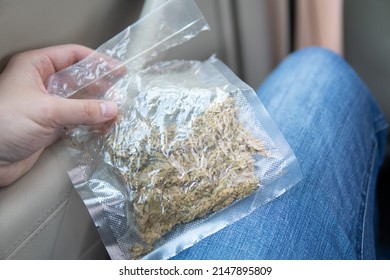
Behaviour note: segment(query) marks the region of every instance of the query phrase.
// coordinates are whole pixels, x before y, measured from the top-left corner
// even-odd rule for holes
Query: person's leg
[[[309,48],[290,55],[273,73],[259,89],[258,94],[261,100],[293,149],[302,168],[304,179],[287,192],[243,219],[206,238],[178,254],[174,259],[348,259],[375,258],[373,215],[376,178],[382,160],[387,126],[371,94],[355,73],[342,58],[326,50],[318,48]]]

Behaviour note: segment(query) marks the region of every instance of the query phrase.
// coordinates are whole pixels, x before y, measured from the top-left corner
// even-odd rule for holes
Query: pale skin
[[[115,118],[118,112],[117,106],[114,102],[97,100],[64,99],[48,95],[45,85],[45,80],[52,74],[80,60],[92,51],[88,48],[77,45],[62,45],[24,52],[12,57],[5,69],[0,75],[0,186],[8,186],[30,170],[44,149],[59,138],[59,128],[64,126],[85,125],[96,125],[103,124]]]

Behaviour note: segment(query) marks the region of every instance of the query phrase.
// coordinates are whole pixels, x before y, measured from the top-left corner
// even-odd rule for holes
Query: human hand
[[[53,143],[59,137],[59,128],[63,126],[84,125],[98,125],[113,119],[117,115],[118,109],[116,104],[110,101],[96,100],[66,99],[50,96],[45,87],[44,82],[50,75],[82,59],[92,51],[88,48],[76,45],[63,45],[24,52],[13,57],[0,75],[0,186],[6,186],[18,179],[32,167],[45,147]]]

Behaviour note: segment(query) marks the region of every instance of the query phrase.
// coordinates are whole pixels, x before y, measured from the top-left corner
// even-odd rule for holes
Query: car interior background
[[[196,0],[212,30],[204,32],[192,40],[167,52],[165,59],[177,58],[203,60],[215,54],[249,85],[256,89],[277,64],[292,51],[306,46],[315,45],[327,47],[340,54],[353,66],[371,89],[386,117],[390,121],[390,98],[388,94],[390,70],[390,57],[386,53],[390,48],[390,39],[386,27],[390,26],[390,2],[386,0],[245,0]],[[71,184],[66,171],[71,160],[63,143],[59,141],[54,145],[47,148],[31,171],[12,185],[0,190],[0,259],[108,259],[107,254],[86,208]],[[56,0],[0,0],[0,72],[12,55],[25,50],[60,44],[77,43],[94,49],[121,31],[164,0],[70,0],[66,1]],[[389,153],[387,153],[378,184],[379,219],[378,258],[390,258],[390,229],[388,200],[389,192],[385,187],[389,181],[387,173]]]

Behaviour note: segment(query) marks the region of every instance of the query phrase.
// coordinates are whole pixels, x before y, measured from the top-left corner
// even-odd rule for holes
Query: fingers
[[[81,89],[81,92],[96,93],[95,88],[104,89],[108,88],[120,78],[126,74],[126,67],[119,61],[101,53],[95,52],[91,49],[80,45],[71,44],[67,45],[61,45],[34,50],[24,52],[14,56],[10,61],[6,70],[13,72],[18,76],[25,74],[29,77],[33,77],[35,84],[41,84],[36,81],[38,76],[44,85],[48,85],[48,78],[50,77],[51,82],[74,93]],[[86,62],[77,64],[77,76],[73,71],[74,69],[67,71],[67,67],[79,62],[84,59]],[[68,96],[59,95],[63,97],[70,97]],[[41,90],[45,91],[42,87]],[[88,80],[92,77],[92,80]]]
[[[35,68],[39,71],[42,81],[45,81],[48,77],[54,73],[71,65],[81,60],[91,53],[93,51],[86,47],[78,45],[59,45],[61,46],[56,46],[35,50],[30,53],[32,57],[31,61]]]
[[[104,123],[115,118],[118,112],[117,104],[111,101],[95,100],[81,100],[71,99],[51,98],[50,112],[49,116],[53,122],[57,125],[61,126],[74,125],[95,125]]]
[[[102,77],[97,81],[90,84],[80,89],[75,88],[75,92],[71,96],[72,98],[77,99],[95,99],[102,98],[112,86],[116,84],[122,77],[124,72],[123,67],[118,69],[113,70],[109,75]],[[71,88],[72,84],[71,83],[72,79],[68,79],[67,84],[68,82],[68,88]]]
[[[99,96],[114,84],[122,77],[126,74],[127,70],[123,63],[104,54],[96,52],[93,52],[81,61],[70,67],[62,70],[49,77],[45,82],[48,92],[55,95],[66,98],[72,97],[75,98],[91,98]]]

